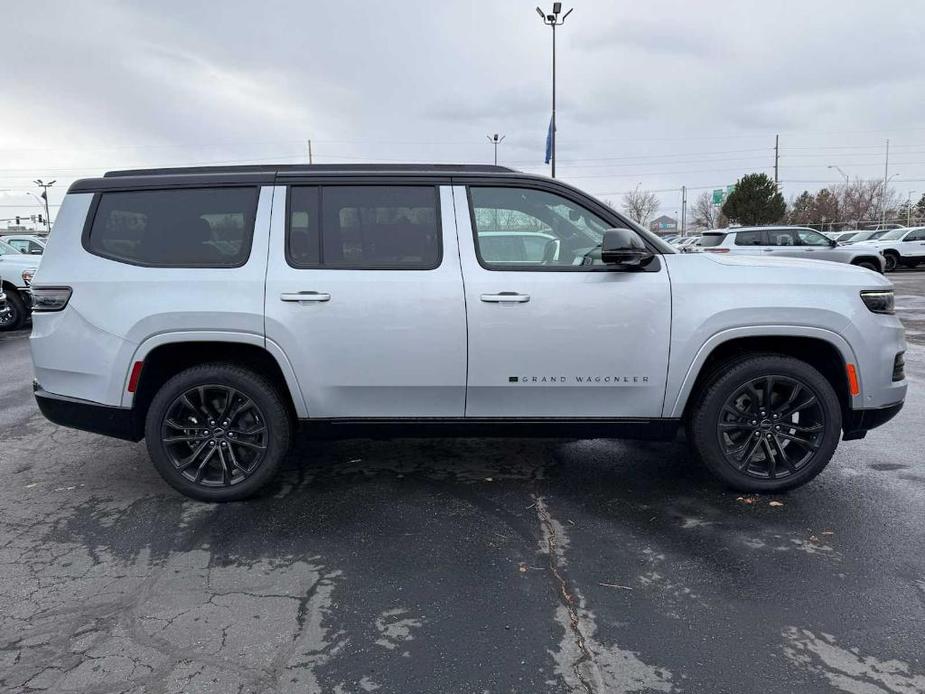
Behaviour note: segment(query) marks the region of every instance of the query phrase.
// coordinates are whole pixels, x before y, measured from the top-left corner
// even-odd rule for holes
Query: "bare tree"
[[[655,214],[658,210],[660,205],[658,198],[653,192],[641,190],[637,188],[623,195],[622,208],[627,215],[636,222],[645,226],[649,221],[651,216]]]
[[[691,223],[693,228],[704,230],[727,227],[729,223],[727,218],[723,215],[720,207],[713,204],[712,200],[712,196],[709,191],[705,191],[696,199],[691,209]]]

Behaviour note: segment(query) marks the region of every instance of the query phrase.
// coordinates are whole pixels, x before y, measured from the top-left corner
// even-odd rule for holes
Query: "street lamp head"
[[[50,186],[53,185],[56,181],[56,179],[51,181],[46,185]]]
[[[560,2],[554,2],[553,5],[553,15],[557,15],[561,13],[561,9],[562,3]]]
[[[536,10],[539,16],[545,21],[546,17],[544,13],[539,6],[538,7],[537,5]]]

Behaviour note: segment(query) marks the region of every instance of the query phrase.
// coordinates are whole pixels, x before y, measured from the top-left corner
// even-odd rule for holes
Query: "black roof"
[[[444,164],[280,164],[159,168],[109,171],[102,177],[77,180],[69,187],[68,192],[79,193],[181,186],[224,185],[273,185],[281,181],[288,182],[297,179],[350,177],[358,182],[369,178],[371,183],[383,176],[402,177],[407,180],[450,182],[452,178],[460,176],[494,176],[539,178],[502,166],[462,164],[458,165]]]
[[[172,175],[256,173],[309,175],[315,173],[329,174],[372,173],[416,173],[420,174],[437,173],[444,174],[475,173],[515,173],[515,170],[501,166],[465,164],[415,164],[394,163],[390,164],[307,164],[210,166],[140,169],[110,171],[105,173],[105,178],[127,176]]]

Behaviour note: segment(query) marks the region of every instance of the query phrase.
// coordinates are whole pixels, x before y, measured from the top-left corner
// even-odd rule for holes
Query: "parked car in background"
[[[675,240],[672,244],[675,248],[682,252],[687,252],[691,249],[696,246],[700,239],[700,234],[696,235],[686,236]]]
[[[861,225],[861,228],[865,230],[876,231],[887,231],[902,228],[905,226],[897,223],[869,223]]]
[[[738,255],[757,255],[783,257],[792,257],[839,262],[858,266],[882,273],[885,269],[885,261],[876,249],[840,245],[835,241],[810,228],[781,226],[777,227],[746,227],[704,232],[699,245],[702,251],[710,253],[730,253]]]
[[[41,256],[27,255],[0,239],[0,275],[3,279],[0,285],[7,295],[7,303],[9,310],[5,320],[0,320],[0,331],[13,330],[23,327],[30,314],[32,302],[30,287],[32,278],[40,264]]]
[[[0,239],[25,254],[40,255],[44,253],[46,242],[46,237],[35,235],[13,234],[9,235],[3,235]]]
[[[0,326],[2,326],[8,319],[10,311],[5,291],[2,288],[2,277],[0,277]]]
[[[860,232],[853,230],[849,231],[823,232],[824,235],[829,238],[836,241],[841,244],[846,244],[855,236]]]
[[[875,240],[858,242],[854,247],[875,249],[884,256],[887,271],[891,271],[900,265],[913,268],[925,261],[925,227],[915,227],[911,228],[899,228],[889,231]]]
[[[604,203],[562,182],[495,166],[405,165],[299,165],[116,172],[70,185],[35,283],[35,313],[31,344],[38,406],[52,422],[136,441],[145,438],[152,462],[166,481],[184,494],[213,502],[253,495],[276,474],[297,430],[332,436],[546,436],[674,439],[683,425],[699,459],[724,482],[740,490],[774,492],[806,484],[828,464],[840,439],[857,439],[897,414],[906,396],[904,328],[894,313],[892,284],[879,274],[832,263],[700,253],[684,256]]]
[[[880,238],[890,231],[889,229],[882,229],[880,230],[861,230],[856,232],[847,243],[847,244],[851,245],[865,241],[876,240]]]

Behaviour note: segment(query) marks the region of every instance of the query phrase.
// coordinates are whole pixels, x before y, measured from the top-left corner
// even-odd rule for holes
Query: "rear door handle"
[[[496,294],[482,294],[480,297],[481,301],[491,303],[525,303],[530,300],[530,296],[525,294],[521,294],[514,292],[501,292]]]
[[[300,291],[302,292],[287,293],[283,293],[279,296],[281,301],[290,302],[325,302],[330,301],[331,297],[330,293],[311,291]]]

